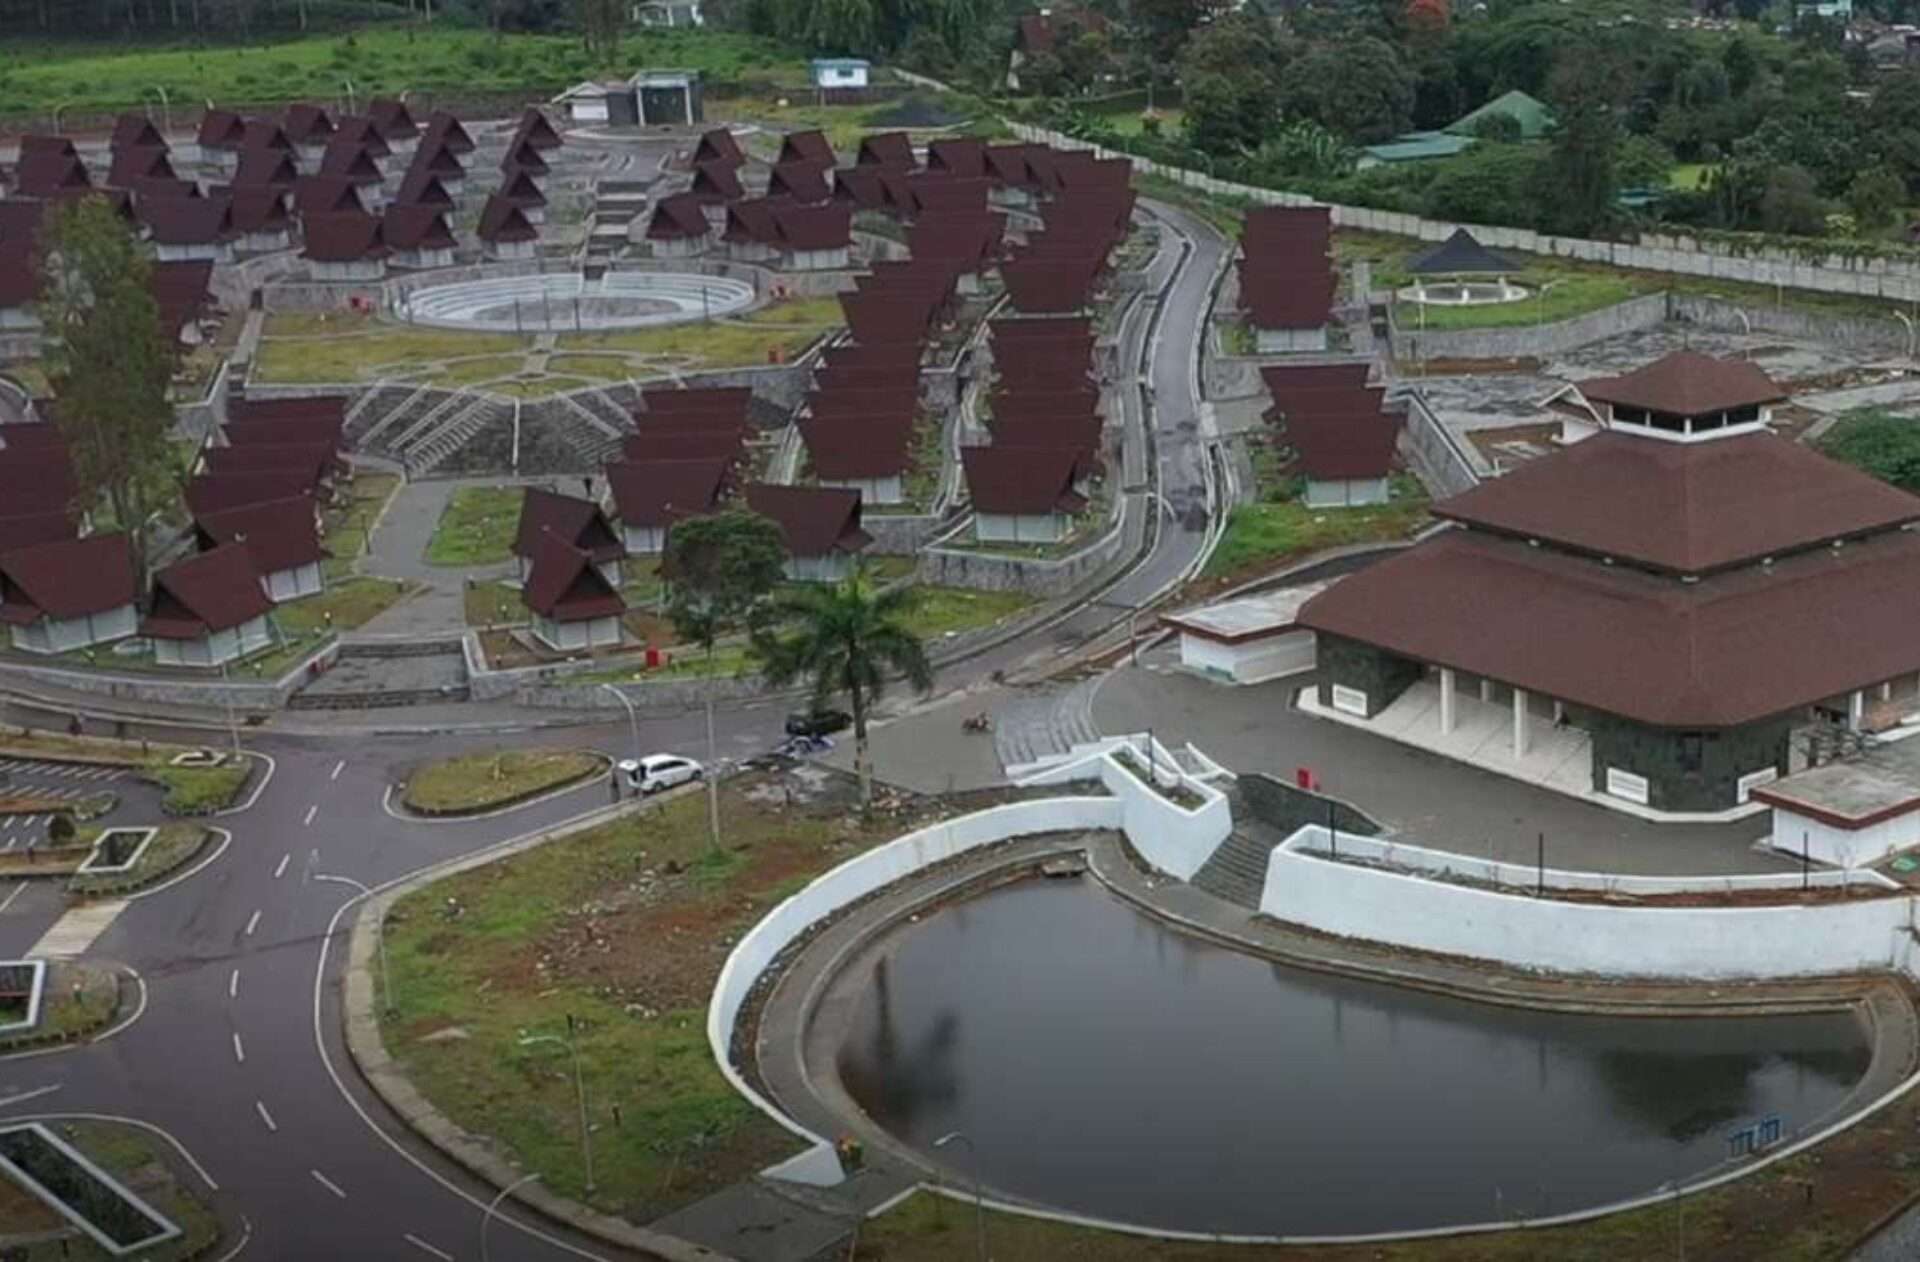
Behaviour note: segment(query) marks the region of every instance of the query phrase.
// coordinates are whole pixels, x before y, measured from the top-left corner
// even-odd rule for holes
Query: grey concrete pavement
[[[1785,861],[1751,848],[1769,830],[1765,817],[1721,824],[1656,824],[1433,755],[1387,739],[1303,714],[1292,707],[1290,698],[1313,677],[1299,676],[1248,687],[1228,687],[1177,669],[1171,649],[1145,655],[1142,668],[1119,667],[1103,682],[1094,699],[1094,722],[1105,735],[1150,730],[1166,744],[1189,741],[1233,771],[1261,771],[1292,781],[1297,768],[1310,768],[1326,792],[1349,801],[1418,843],[1520,863],[1535,862],[1538,834],[1545,833],[1548,866],[1652,874],[1717,874],[1782,870]]]

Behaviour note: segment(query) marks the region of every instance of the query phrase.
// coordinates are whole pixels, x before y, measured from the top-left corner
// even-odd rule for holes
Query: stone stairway
[[[431,406],[419,413],[384,444],[386,451],[397,457],[402,457],[440,427],[468,408],[476,396],[464,391],[436,392]]]
[[[357,435],[353,435],[360,450],[372,451],[383,434],[398,427],[403,431],[443,401],[443,391],[423,386],[409,390],[402,401],[383,412],[375,410],[369,412],[374,418],[370,426]]]
[[[1282,839],[1271,830],[1259,826],[1247,827],[1238,823],[1241,817],[1236,810],[1236,827],[1192,877],[1191,884],[1212,895],[1252,911],[1259,909],[1272,849]]]
[[[1069,753],[1075,745],[1098,741],[1101,735],[1092,719],[1091,709],[1098,678],[1090,678],[1065,687],[1051,686],[1026,690],[1006,702],[993,717],[996,752],[1003,767],[1013,767]]]
[[[513,407],[512,401],[481,394],[452,416],[437,429],[424,436],[404,454],[416,477],[428,476],[472,438],[490,425],[505,419],[510,420]]]
[[[586,469],[598,469],[617,455],[622,439],[629,431],[608,421],[586,406],[575,395],[559,395],[545,417],[554,427],[560,438],[578,451]]]
[[[422,397],[426,388],[408,385],[395,386],[381,385],[365,390],[349,409],[344,419],[343,432],[348,439],[363,446],[368,439]]]

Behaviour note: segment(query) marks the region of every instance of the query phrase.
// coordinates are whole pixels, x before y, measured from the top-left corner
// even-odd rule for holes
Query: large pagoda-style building
[[[1767,431],[1767,411],[1784,393],[1753,365],[1678,354],[1624,376],[1581,384],[1598,431],[1433,509],[1454,526],[1335,585],[1303,607],[1298,620],[1319,635],[1320,707],[1368,722],[1399,704],[1395,730],[1418,743],[1443,749],[1466,708],[1483,723],[1492,705],[1512,714],[1491,764],[1519,767],[1537,745],[1563,749],[1583,732],[1589,746],[1591,791],[1666,812],[1715,813],[1740,806],[1751,789],[1788,771],[1793,729],[1820,721],[1860,727],[1871,710],[1914,706],[1920,661],[1920,499]]]

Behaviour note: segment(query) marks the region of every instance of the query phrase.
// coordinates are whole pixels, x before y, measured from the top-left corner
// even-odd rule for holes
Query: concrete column
[[[1891,681],[1885,681],[1880,685],[1879,698],[1883,702],[1892,700],[1892,692],[1893,686]]]
[[[1442,667],[1439,672],[1440,702],[1440,728],[1442,736],[1451,734],[1455,725],[1455,679],[1453,669]]]
[[[1492,686],[1491,681],[1483,677],[1479,682],[1479,692],[1480,700],[1484,703],[1490,703],[1492,698]]]
[[[1528,714],[1528,694],[1526,690],[1515,687],[1513,691],[1513,751],[1516,758],[1524,757],[1528,753],[1529,747]]]
[[[1563,723],[1565,719],[1565,712],[1564,703],[1556,698],[1553,702],[1553,721],[1557,726]]]
[[[1865,697],[1865,689],[1857,689],[1850,695],[1849,706],[1849,726],[1854,730],[1859,731],[1863,725]]]

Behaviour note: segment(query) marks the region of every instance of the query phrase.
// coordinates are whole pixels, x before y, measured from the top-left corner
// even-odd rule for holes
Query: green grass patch
[[[248,781],[252,766],[251,761],[239,760],[212,767],[181,767],[156,759],[143,768],[143,778],[161,786],[165,791],[162,807],[167,814],[178,816],[204,816],[226,809],[235,803]]]
[[[623,381],[634,374],[633,362],[619,355],[576,354],[556,354],[548,359],[548,369],[553,372],[596,381]]]
[[[353,33],[250,45],[117,48],[101,44],[10,41],[0,80],[0,113],[48,112],[56,106],[77,110],[114,110],[152,104],[155,86],[167,90],[184,120],[184,102],[257,103],[339,97],[343,79],[351,79],[360,98],[401,93],[510,94],[544,97],[605,71],[585,55],[577,35],[517,35],[498,40],[485,30],[442,24],[424,29],[396,22],[392,27],[363,29]],[[771,40],[713,29],[628,33],[608,65],[621,67],[670,66],[699,70],[711,82],[749,80],[804,81],[805,62]]]
[[[434,883],[396,903],[387,926],[394,1008],[382,1027],[386,1046],[414,1085],[458,1124],[493,1137],[551,1190],[643,1223],[747,1176],[796,1150],[793,1139],[734,1094],[713,1062],[704,1037],[704,1009],[727,948],[794,883],[923,821],[858,823],[837,780],[818,799],[801,792],[789,805],[779,785],[756,775],[732,780],[720,790],[724,854],[711,851],[705,794],[682,795],[600,827]],[[521,1043],[526,1035],[565,1034],[569,1015],[577,1027],[599,1191],[585,1194],[573,1075],[564,1046]]]
[[[69,882],[68,889],[78,895],[103,895],[123,893],[158,882],[192,861],[209,842],[211,834],[198,824],[178,823],[161,826],[142,851],[136,864],[128,872],[88,874],[76,874]]]
[[[455,389],[495,382],[521,372],[525,363],[524,357],[517,355],[502,355],[460,360],[449,364],[428,374],[420,379],[422,383],[449,389]]]
[[[1225,533],[1203,572],[1207,577],[1234,574],[1319,549],[1355,543],[1405,538],[1426,521],[1427,501],[1423,498],[1409,498],[1382,505],[1334,509],[1310,509],[1298,502],[1258,504],[1233,508]]]
[[[603,769],[604,760],[589,752],[562,750],[497,750],[445,759],[430,764],[409,776],[402,799],[409,809],[426,814],[455,814],[472,813],[516,801],[589,777]]]
[[[510,559],[523,496],[521,487],[468,486],[457,489],[443,513],[428,544],[426,559],[434,565],[463,566],[494,564]]]
[[[1416,334],[1423,329],[1432,330],[1524,326],[1555,322],[1607,308],[1647,291],[1627,274],[1570,272],[1556,269],[1523,271],[1511,279],[1530,290],[1529,297],[1513,302],[1475,306],[1447,306],[1400,301],[1395,304],[1395,323],[1402,333]]]
[[[1709,173],[1713,168],[1712,164],[1698,163],[1681,163],[1670,168],[1668,175],[1668,187],[1686,191],[1693,191],[1703,188],[1707,181]]]
[[[343,506],[328,509],[325,516],[325,543],[330,556],[323,561],[323,572],[330,583],[356,573],[359,561],[368,551],[371,529],[401,484],[401,478],[395,474],[358,471],[348,487],[348,500]]]
[[[326,337],[349,335],[364,335],[372,329],[379,317],[370,312],[344,311],[311,312],[278,311],[266,314],[261,327],[261,336],[266,339]]]
[[[288,636],[308,637],[357,629],[396,603],[407,593],[408,585],[403,581],[372,577],[355,577],[333,582],[321,593],[276,606],[273,617]]]
[[[464,588],[463,597],[465,624],[470,627],[481,627],[524,624],[528,619],[528,613],[523,603],[520,588],[506,583],[470,583]]]
[[[428,375],[436,380],[482,371],[471,365],[440,366],[440,361],[465,357],[500,357],[481,361],[488,369],[507,364],[492,376],[518,371],[522,357],[531,346],[531,339],[512,335],[423,328],[399,323],[370,321],[363,331],[340,336],[264,337],[252,368],[256,380],[280,383],[343,383],[382,378]]]
[[[917,589],[917,603],[904,619],[906,626],[919,636],[930,639],[972,631],[995,624],[1024,610],[1034,604],[1034,598],[1025,593],[928,586]]]
[[[794,299],[761,308],[742,317],[646,329],[561,334],[556,343],[561,352],[619,351],[675,361],[685,369],[742,367],[791,360],[823,333],[843,323],[838,301],[832,298]],[[646,375],[645,366],[623,362],[615,379]],[[550,360],[557,371],[576,356],[561,354]]]
[[[736,318],[741,322],[754,325],[774,324],[779,325],[799,325],[817,329],[838,326],[843,322],[843,310],[836,295],[827,295],[818,297],[795,299],[775,303],[756,309]]]

